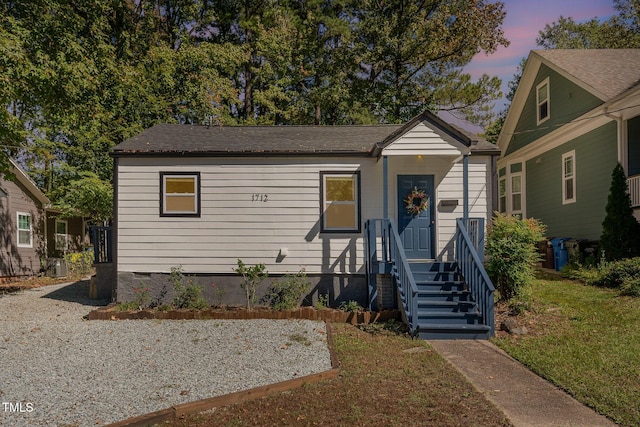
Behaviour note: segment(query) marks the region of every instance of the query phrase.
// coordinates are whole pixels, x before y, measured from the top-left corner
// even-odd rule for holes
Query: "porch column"
[[[469,193],[468,172],[468,159],[469,155],[464,153],[463,158],[463,218],[469,218]]]
[[[388,157],[383,155],[383,218],[386,219],[388,218]]]

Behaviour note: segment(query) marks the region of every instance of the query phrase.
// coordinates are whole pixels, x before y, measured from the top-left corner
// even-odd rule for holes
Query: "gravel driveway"
[[[87,299],[89,284],[85,281],[72,284],[55,285],[0,297],[0,426],[76,426],[102,425],[184,403],[273,383],[331,369],[327,345],[325,324],[321,322],[293,320],[184,320],[87,321],[82,318],[93,308],[96,301]]]

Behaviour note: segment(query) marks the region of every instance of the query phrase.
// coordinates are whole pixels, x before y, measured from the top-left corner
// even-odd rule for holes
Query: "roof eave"
[[[353,157],[372,157],[373,153],[373,149],[366,151],[338,151],[334,150],[298,151],[293,150],[289,151],[258,151],[254,150],[248,151],[150,151],[128,150],[117,150],[109,152],[111,157],[212,157],[253,157],[276,156],[288,157],[301,156],[331,156],[340,157],[344,156]]]

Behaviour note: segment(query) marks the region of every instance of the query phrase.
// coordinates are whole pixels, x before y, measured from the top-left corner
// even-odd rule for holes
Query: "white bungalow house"
[[[133,299],[133,287],[148,287],[157,295],[167,289],[167,276],[172,266],[179,266],[205,287],[205,295],[211,296],[210,283],[223,287],[229,300],[240,295],[238,277],[232,272],[239,258],[246,264],[265,263],[271,278],[304,269],[314,287],[308,301],[327,294],[332,304],[354,300],[365,306],[377,305],[371,279],[373,273],[391,273],[407,306],[400,282],[407,282],[395,266],[401,259],[391,246],[402,247],[407,262],[440,271],[456,269],[455,239],[457,218],[472,217],[487,220],[495,209],[495,160],[500,150],[492,144],[468,136],[427,111],[404,125],[227,127],[162,124],[153,127],[113,148],[115,163],[115,235],[114,266],[117,276],[117,301]],[[398,234],[399,243],[393,239],[391,228]],[[395,256],[389,259],[388,247]]]

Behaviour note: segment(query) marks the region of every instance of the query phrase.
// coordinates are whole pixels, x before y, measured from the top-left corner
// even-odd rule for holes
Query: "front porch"
[[[484,218],[460,218],[456,220],[455,262],[412,260],[407,257],[394,223],[388,219],[370,219],[365,224],[365,264],[369,294],[369,310],[379,309],[379,277],[390,274],[393,280],[392,288],[397,296],[398,306],[403,314],[403,319],[408,325],[413,336],[425,339],[487,339],[494,335],[494,287],[483,266]]]

